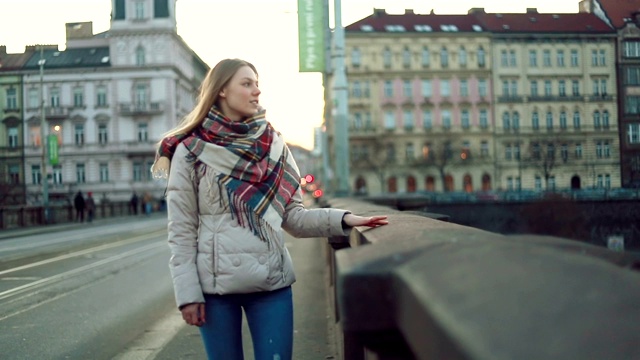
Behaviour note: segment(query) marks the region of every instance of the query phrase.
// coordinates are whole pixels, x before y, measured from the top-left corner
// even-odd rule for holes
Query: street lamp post
[[[40,105],[41,127],[42,164],[42,179],[41,179],[43,186],[43,211],[45,224],[48,223],[48,202],[49,198],[48,189],[47,162],[47,155],[46,126],[45,111],[44,84],[43,80],[44,72],[44,65],[46,61],[43,55],[43,46],[40,49],[40,58],[38,63],[40,70]]]

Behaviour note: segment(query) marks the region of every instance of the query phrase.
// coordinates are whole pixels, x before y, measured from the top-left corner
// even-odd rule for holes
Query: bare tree
[[[536,173],[541,174],[545,181],[545,188],[549,191],[549,180],[554,174],[557,167],[567,160],[566,144],[563,140],[556,138],[550,138],[543,137],[539,138],[532,138],[528,145],[528,148],[520,162],[525,167],[534,169]]]
[[[416,165],[421,166],[434,168],[438,171],[442,184],[446,184],[446,180],[447,170],[451,167],[463,164],[465,162],[470,160],[470,150],[462,145],[459,152],[455,149],[458,145],[455,136],[443,136],[434,139],[434,140],[425,142],[422,148],[422,156],[415,160]]]

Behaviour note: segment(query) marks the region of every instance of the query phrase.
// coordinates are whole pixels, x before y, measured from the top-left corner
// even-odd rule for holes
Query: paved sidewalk
[[[324,262],[325,258],[324,239],[315,238],[311,239],[296,239],[286,235],[287,246],[292,256],[296,273],[297,281],[293,286],[294,302],[294,347],[293,360],[312,360],[337,359],[330,320],[328,316],[328,306],[326,288],[327,270]],[[206,359],[198,328],[185,325],[173,339],[156,355],[155,360],[196,359]],[[245,354],[245,360],[253,360],[253,351],[251,347],[249,332],[245,322],[243,333]]]

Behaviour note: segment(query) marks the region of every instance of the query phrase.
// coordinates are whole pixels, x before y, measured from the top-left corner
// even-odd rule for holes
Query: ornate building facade
[[[46,164],[50,201],[66,201],[76,191],[93,192],[97,200],[127,200],[133,192],[141,193],[148,192],[157,197],[162,196],[165,184],[151,178],[149,169],[154,159],[155,145],[166,131],[175,125],[192,108],[197,88],[208,70],[208,66],[176,33],[175,0],[112,0],[112,12],[110,30],[94,35],[91,22],[66,24],[67,41],[65,51],[60,51],[57,46],[27,47],[28,58],[21,66],[11,69],[0,68],[0,78],[19,77],[22,87],[18,100],[20,111],[13,116],[20,123],[17,147],[24,149],[23,172],[18,179],[26,189],[26,203],[41,203],[42,183],[42,156],[41,121],[43,113],[45,120],[45,136],[53,135],[57,138],[58,158],[54,164]],[[0,93],[7,93],[9,87],[1,85]],[[4,124],[15,124],[15,120]]]

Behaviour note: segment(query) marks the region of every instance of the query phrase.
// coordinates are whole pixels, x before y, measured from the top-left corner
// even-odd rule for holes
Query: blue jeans
[[[255,360],[288,360],[292,359],[293,337],[293,304],[291,286],[279,290],[244,294],[216,295],[205,295],[205,302],[206,324],[199,328],[209,360],[244,360],[242,342],[242,309],[244,309],[251,334],[254,350]]]

